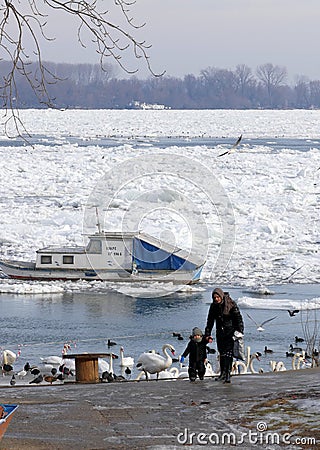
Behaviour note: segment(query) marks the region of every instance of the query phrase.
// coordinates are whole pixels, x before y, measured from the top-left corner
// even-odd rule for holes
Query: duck
[[[264,352],[264,353],[268,354],[266,353],[272,354],[273,352],[273,350],[272,349],[268,349],[267,345],[266,347],[265,345]]]
[[[148,374],[157,374],[157,380],[159,377],[159,373],[169,368],[172,364],[172,360],[171,356],[167,352],[167,350],[170,350],[172,354],[176,353],[174,347],[170,344],[165,344],[162,348],[163,356],[155,353],[145,352],[140,355],[136,366],[139,370],[144,372],[147,382],[148,380]]]
[[[290,351],[295,353],[300,352],[302,352],[302,348],[300,347],[294,347],[291,343],[290,346]]]
[[[116,342],[112,341],[109,339],[108,338],[107,345],[109,347],[117,345]]]
[[[120,350],[120,361],[119,365],[122,367],[129,367],[134,365],[134,358],[130,357],[124,357],[124,349],[121,345]]]
[[[295,343],[300,343],[304,342],[304,339],[297,336],[295,336]]]
[[[178,340],[184,340],[183,336],[180,334],[182,333],[174,332],[172,333],[173,337],[177,337]]]

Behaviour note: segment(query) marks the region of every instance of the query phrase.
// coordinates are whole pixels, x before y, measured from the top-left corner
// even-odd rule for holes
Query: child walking
[[[209,341],[213,342],[211,337],[204,337],[201,329],[197,327],[194,327],[188,344],[180,359],[180,362],[183,363],[185,358],[189,355],[189,363],[188,372],[190,381],[194,382],[198,376],[200,380],[204,380],[205,370],[205,363],[207,356],[207,352],[206,347]]]

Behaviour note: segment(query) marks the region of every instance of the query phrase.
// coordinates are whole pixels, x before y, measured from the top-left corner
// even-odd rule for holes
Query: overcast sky
[[[254,71],[259,64],[270,63],[287,67],[290,82],[298,75],[304,75],[311,79],[320,79],[320,0],[142,0],[138,0],[132,8],[132,15],[140,22],[146,22],[145,28],[139,32],[152,46],[149,52],[154,70],[159,72],[166,70],[167,75],[181,77],[187,74],[199,75],[200,71],[208,67],[215,67],[223,69],[234,69],[237,64],[246,64]],[[81,62],[98,63],[98,57],[90,47],[84,50],[70,38],[73,32],[69,21],[66,25],[60,17],[53,26],[57,36],[57,40],[44,48],[43,59],[58,62]],[[137,76],[142,78],[147,74],[140,62],[140,70]],[[106,6],[110,5],[110,0],[101,0]],[[117,75],[122,77],[120,70]]]

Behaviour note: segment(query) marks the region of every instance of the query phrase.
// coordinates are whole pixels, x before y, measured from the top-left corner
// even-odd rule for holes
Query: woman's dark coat
[[[218,351],[222,354],[233,350],[234,341],[233,338],[234,332],[237,331],[244,333],[244,326],[242,317],[239,309],[236,303],[231,298],[228,293],[224,293],[223,301],[219,304],[213,299],[209,309],[205,331],[205,336],[210,336],[214,324],[216,324],[216,335]]]

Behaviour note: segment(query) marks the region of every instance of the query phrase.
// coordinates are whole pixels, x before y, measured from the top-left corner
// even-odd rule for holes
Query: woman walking
[[[215,288],[212,294],[212,302],[209,309],[205,331],[205,336],[210,336],[214,324],[216,324],[216,333],[217,347],[219,352],[220,364],[220,376],[216,379],[219,380],[224,381],[224,383],[230,383],[230,376],[233,360],[234,334],[236,332],[243,334],[244,332],[244,326],[242,316],[238,307],[234,300],[232,300],[228,293],[223,291],[221,288]]]

